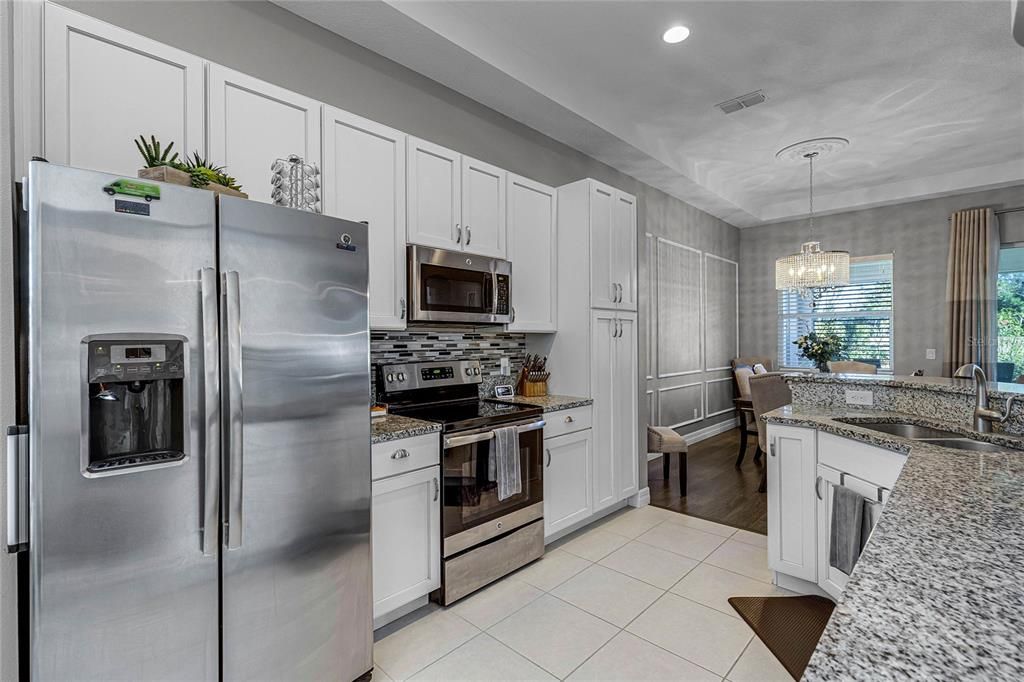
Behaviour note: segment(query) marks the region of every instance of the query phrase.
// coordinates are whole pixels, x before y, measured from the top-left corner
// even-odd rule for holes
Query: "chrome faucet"
[[[997,410],[990,408],[987,384],[987,377],[983,369],[976,364],[970,363],[964,365],[957,369],[953,376],[957,378],[971,378],[975,381],[976,391],[976,404],[974,412],[974,430],[983,433],[992,433],[992,422],[1005,423],[1009,418],[1016,396],[1011,396],[1006,400],[1005,412],[1001,413]]]

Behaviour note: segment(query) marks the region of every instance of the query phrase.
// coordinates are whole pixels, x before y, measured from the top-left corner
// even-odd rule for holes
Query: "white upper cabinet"
[[[506,258],[506,171],[492,165],[467,157],[447,148],[410,136],[408,142],[408,243],[459,251],[497,258]]]
[[[616,190],[612,212],[612,235],[613,249],[611,255],[611,265],[612,279],[618,289],[618,308],[624,310],[637,311],[637,247],[636,202],[635,197]]]
[[[502,259],[506,259],[506,171],[494,166],[463,155],[461,163],[462,171],[462,201],[463,247],[466,252]]]
[[[48,3],[44,5],[45,44],[43,60],[45,90],[44,149],[33,153],[41,154],[52,162],[134,177],[144,163],[133,142],[139,135],[154,136],[165,146],[171,142],[182,157],[194,150],[204,151],[203,128],[204,97],[203,82],[203,61],[197,57],[59,6]]]
[[[557,205],[555,189],[510,173],[507,180],[508,232],[508,255],[513,264],[511,299],[513,318],[508,331],[523,332],[555,332],[557,327]]]
[[[314,100],[215,64],[209,64],[208,121],[209,162],[227,167],[227,173],[236,179],[251,199],[271,203],[271,165],[276,159],[295,154],[301,155],[307,163],[321,165],[321,104]]]
[[[461,154],[437,145],[411,136],[408,139],[408,241],[415,244],[458,251],[462,248],[461,199]]]
[[[330,106],[324,106],[324,165],[322,178],[324,214],[358,222],[366,222],[369,227],[369,321],[372,329],[405,329],[406,322],[406,134]]]
[[[592,181],[590,189],[590,198],[591,292],[591,307],[613,309],[617,307],[618,292],[613,274],[612,264],[614,245],[614,232],[613,219],[615,204],[615,189]]]

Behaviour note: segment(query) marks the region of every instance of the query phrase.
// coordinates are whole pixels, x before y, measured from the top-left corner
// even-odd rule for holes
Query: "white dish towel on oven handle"
[[[518,438],[518,427],[513,426],[495,429],[488,466],[489,480],[497,482],[498,500],[502,501],[514,495],[521,493],[522,486]]]

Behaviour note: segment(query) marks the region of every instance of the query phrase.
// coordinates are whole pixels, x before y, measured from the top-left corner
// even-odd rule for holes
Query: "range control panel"
[[[386,393],[432,387],[482,383],[482,374],[479,361],[472,360],[468,361],[433,362],[425,363],[408,363],[378,366],[379,385]]]
[[[184,350],[182,341],[170,340],[157,342],[149,341],[101,341],[88,342],[88,382],[93,383],[108,383],[140,380],[179,379],[184,377]]]

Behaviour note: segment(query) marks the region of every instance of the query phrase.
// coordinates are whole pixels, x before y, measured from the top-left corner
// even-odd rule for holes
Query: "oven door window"
[[[490,273],[446,267],[427,263],[420,263],[421,293],[420,308],[427,311],[448,312],[479,313],[488,314],[493,312],[494,302],[494,291],[492,277]]]
[[[497,519],[511,512],[543,501],[542,464],[543,430],[520,433],[519,440],[520,470],[522,481],[522,491],[499,502],[497,482],[489,480],[488,466],[494,440],[485,441],[459,446],[445,450],[443,465],[444,493],[443,522],[444,537],[448,537],[482,523]]]

